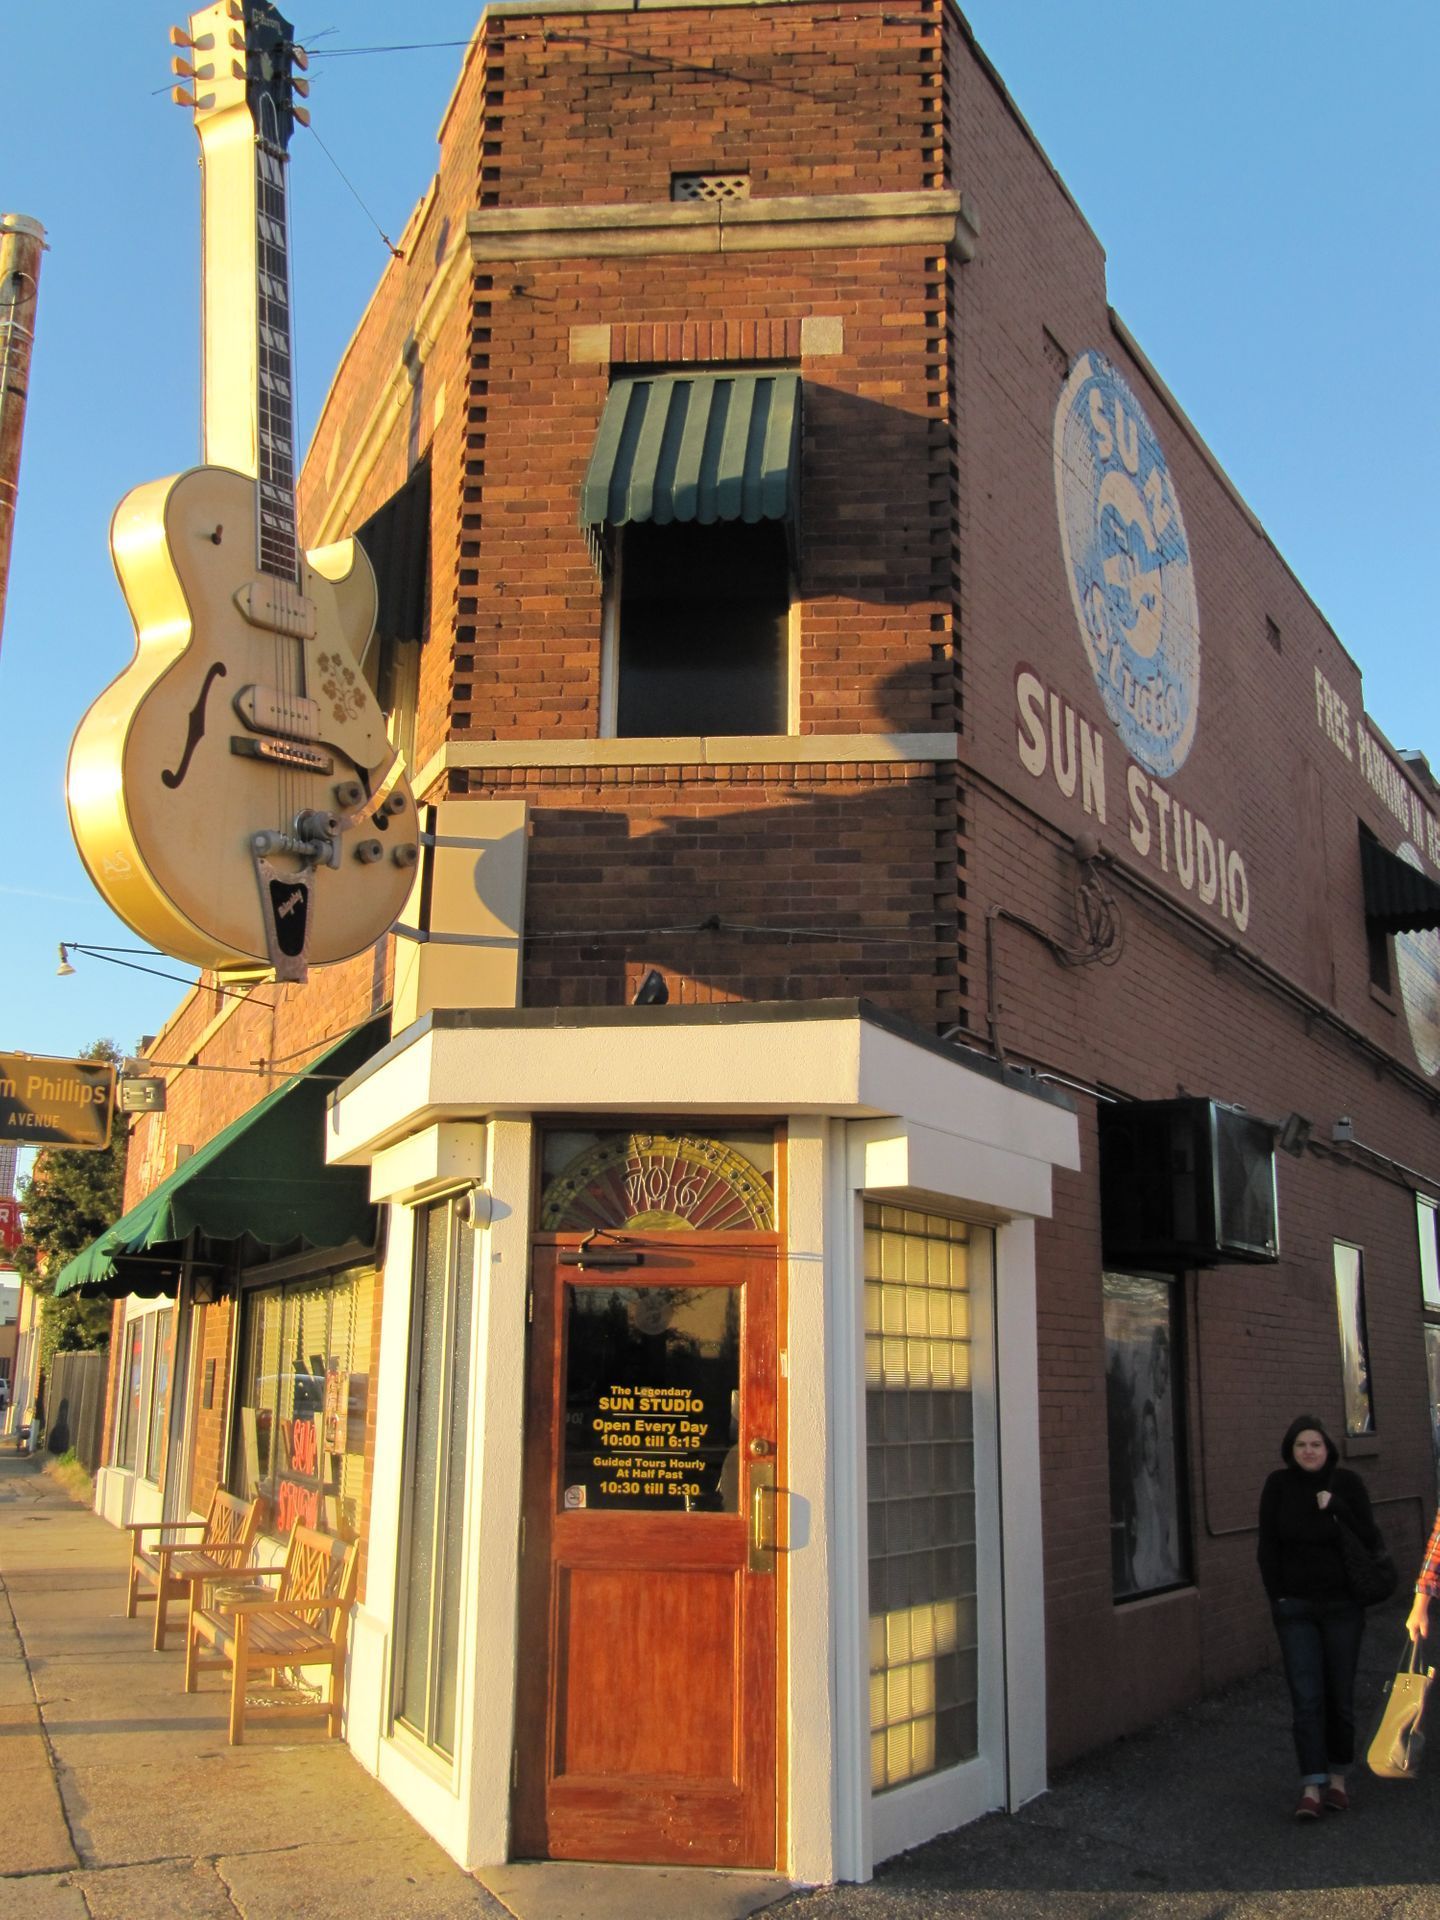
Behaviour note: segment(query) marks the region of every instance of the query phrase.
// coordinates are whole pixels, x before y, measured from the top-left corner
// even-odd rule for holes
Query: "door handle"
[[[750,1514],[748,1568],[752,1573],[774,1574],[777,1545],[777,1503],[776,1472],[774,1460],[755,1460],[750,1468]]]

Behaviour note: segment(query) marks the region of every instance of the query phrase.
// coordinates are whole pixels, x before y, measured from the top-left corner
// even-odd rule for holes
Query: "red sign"
[[[13,1198],[0,1198],[0,1251],[11,1252],[20,1245],[23,1237],[20,1202]]]

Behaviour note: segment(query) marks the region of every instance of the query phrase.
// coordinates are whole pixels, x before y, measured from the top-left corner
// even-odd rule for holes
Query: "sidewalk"
[[[239,1749],[227,1745],[226,1693],[213,1674],[195,1696],[182,1691],[183,1652],[177,1638],[163,1655],[152,1650],[153,1615],[124,1619],[127,1537],[67,1499],[40,1467],[6,1448],[0,1454],[0,1916],[15,1920],[460,1920],[738,1920],[789,1891],[776,1877],[540,1864],[495,1868],[488,1887],[460,1870],[339,1744],[308,1728],[260,1730]]]
[[[461,1872],[340,1745],[316,1733],[264,1731],[238,1750],[228,1747],[222,1689],[187,1697],[180,1688],[181,1652],[153,1653],[148,1620],[122,1617],[126,1538],[65,1498],[39,1467],[5,1448],[0,1465],[0,1915],[28,1920],[470,1920],[735,1920],[762,1909],[782,1920],[1223,1920],[1440,1920],[1440,1714],[1431,1773],[1409,1786],[1354,1774],[1353,1811],[1308,1828],[1294,1826],[1288,1711],[1280,1678],[1270,1673],[1060,1772],[1050,1793],[1015,1817],[992,1816],[884,1867],[872,1885],[794,1892],[773,1876],[536,1864],[497,1868],[478,1880]],[[1392,1611],[1369,1632],[1362,1658],[1362,1717],[1368,1725],[1401,1636],[1400,1614]]]

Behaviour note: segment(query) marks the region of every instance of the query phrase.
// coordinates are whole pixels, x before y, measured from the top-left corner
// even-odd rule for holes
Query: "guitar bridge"
[[[334,769],[334,757],[323,749],[295,741],[259,736],[231,736],[231,750],[234,754],[328,776]]]

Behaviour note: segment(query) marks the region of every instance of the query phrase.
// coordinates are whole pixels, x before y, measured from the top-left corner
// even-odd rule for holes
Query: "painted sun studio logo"
[[[1184,763],[1193,742],[1198,712],[1200,657],[1199,624],[1190,551],[1179,504],[1161,447],[1139,401],[1114,367],[1093,351],[1078,358],[1059,400],[1053,430],[1056,492],[1067,577],[1086,656],[1109,717],[1134,760],[1154,775],[1170,776]]]

